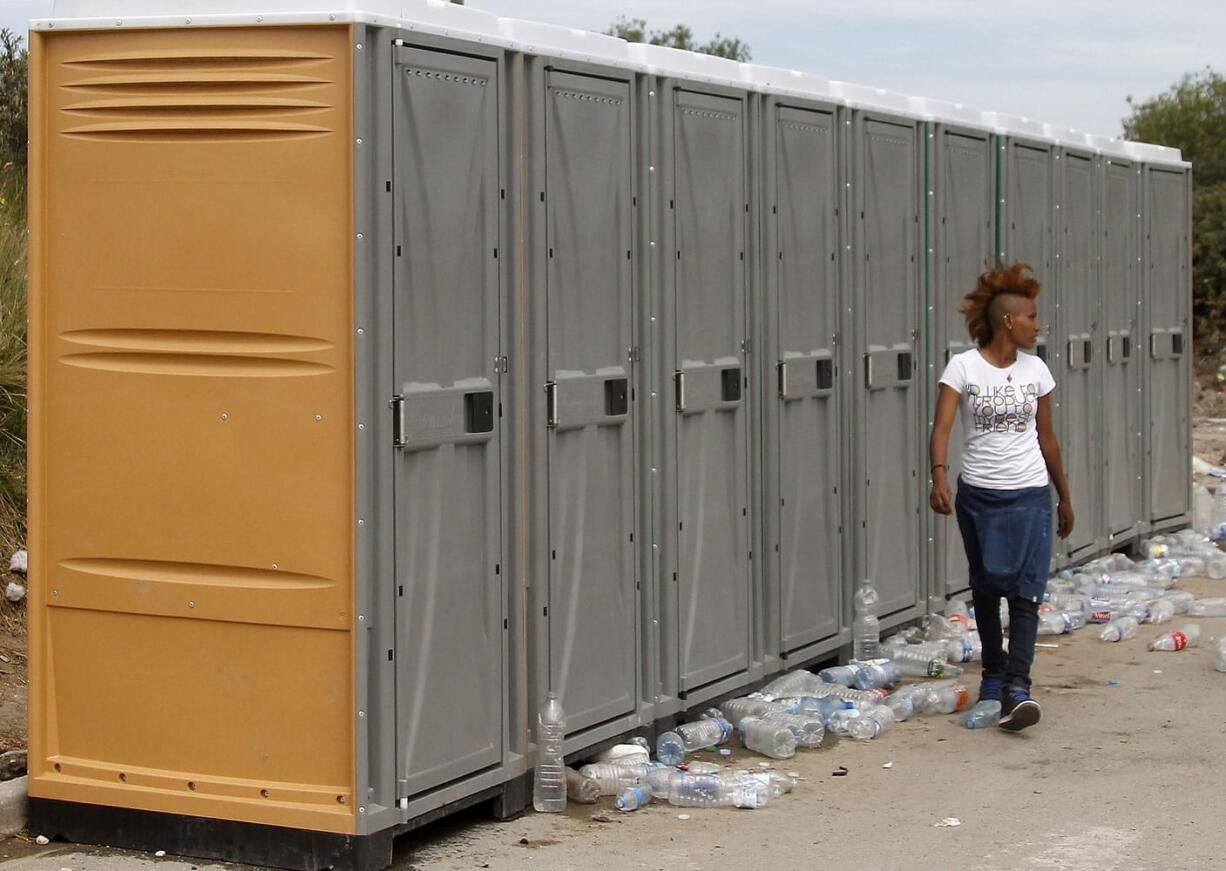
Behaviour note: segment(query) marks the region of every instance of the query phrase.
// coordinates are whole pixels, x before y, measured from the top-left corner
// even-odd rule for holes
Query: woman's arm
[[[958,409],[959,394],[946,384],[940,384],[929,447],[932,486],[930,494],[930,504],[933,510],[942,514],[948,515],[954,513],[953,496],[948,481],[947,451],[950,432]]]
[[[1053,429],[1049,394],[1038,398],[1037,423],[1037,431],[1040,448],[1050,476],[1056,488],[1058,497],[1058,526],[1057,533],[1060,538],[1067,538],[1074,526],[1074,516],[1057,439]]]

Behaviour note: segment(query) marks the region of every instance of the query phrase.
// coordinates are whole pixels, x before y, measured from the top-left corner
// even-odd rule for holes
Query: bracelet
[[[943,468],[948,472],[950,468],[948,464],[937,464],[931,467],[931,471],[934,472],[939,468]]]

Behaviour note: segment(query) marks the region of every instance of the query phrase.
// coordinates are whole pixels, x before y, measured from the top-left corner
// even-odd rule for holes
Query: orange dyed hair
[[[1034,277],[1030,266],[1020,262],[1000,266],[979,276],[975,289],[965,296],[958,309],[965,317],[968,333],[982,347],[990,343],[993,335],[994,303],[999,296],[1010,295],[1032,300],[1040,293],[1040,284]]]

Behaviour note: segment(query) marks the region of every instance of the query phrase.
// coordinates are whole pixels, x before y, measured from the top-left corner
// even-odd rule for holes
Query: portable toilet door
[[[921,121],[900,114],[872,109],[856,109],[852,122],[850,216],[852,238],[850,251],[852,290],[848,305],[853,312],[857,369],[854,373],[856,410],[851,438],[856,455],[854,499],[857,525],[857,575],[874,581],[884,627],[912,618],[926,605],[922,591],[925,583],[921,552],[923,496],[918,472],[925,448],[917,378],[920,333],[922,176]]]
[[[397,692],[398,769],[404,795],[410,796],[499,764],[502,758],[504,694],[503,499],[501,385],[503,283],[501,261],[500,59],[407,46],[396,47],[393,68],[393,189],[396,256],[393,295],[393,388],[396,394],[395,543],[397,598]]]
[[[765,349],[762,355],[763,377],[766,547],[763,559],[776,605],[771,615],[780,659],[799,661],[833,648],[843,627],[843,519],[841,386],[847,379],[838,377],[837,337],[841,324],[838,256],[842,166],[841,112],[834,106],[769,95],[764,108],[764,189]]]
[[[929,298],[935,309],[930,318],[934,334],[932,367],[926,374],[929,384],[929,400],[925,406],[929,421],[935,408],[939,377],[952,356],[977,346],[967,332],[965,318],[957,309],[964,296],[974,290],[979,275],[992,267],[995,257],[995,160],[996,136],[989,132],[937,123],[932,125],[929,155],[933,206],[930,235],[933,257],[932,271],[934,291]],[[969,570],[956,520],[952,517],[933,517],[935,562],[933,595],[941,599],[969,589]],[[956,419],[950,436],[947,460],[953,478],[959,469],[963,434],[960,420]],[[933,608],[944,604],[934,601]]]
[[[1102,197],[1102,324],[1105,337],[1103,348],[1103,395],[1106,412],[1104,431],[1103,521],[1106,538],[1112,548],[1136,536],[1143,513],[1143,474],[1142,461],[1143,437],[1140,367],[1145,353],[1144,342],[1139,342],[1141,270],[1140,266],[1139,217],[1140,165],[1119,157],[1106,157]]]
[[[1096,548],[1101,527],[1102,430],[1105,410],[1101,398],[1099,347],[1100,254],[1099,219],[1099,156],[1061,146],[1055,156],[1057,172],[1056,231],[1056,282],[1059,296],[1061,330],[1057,335],[1063,340],[1064,366],[1054,370],[1061,402],[1060,444],[1070,495],[1077,517],[1073,530],[1060,547],[1071,561],[1085,556]]]
[[[1154,530],[1177,527],[1185,522],[1190,511],[1191,472],[1190,399],[1191,369],[1190,338],[1190,172],[1181,166],[1150,164],[1144,170],[1145,271],[1145,305],[1148,336],[1148,375],[1146,389],[1149,416],[1148,479],[1150,525]]]

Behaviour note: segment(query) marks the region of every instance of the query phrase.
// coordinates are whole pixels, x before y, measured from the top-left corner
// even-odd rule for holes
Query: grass
[[[26,206],[24,168],[15,169],[11,163],[0,167],[0,557],[4,562],[18,548],[24,546],[26,527],[26,320]],[[0,572],[8,567],[0,564]]]

